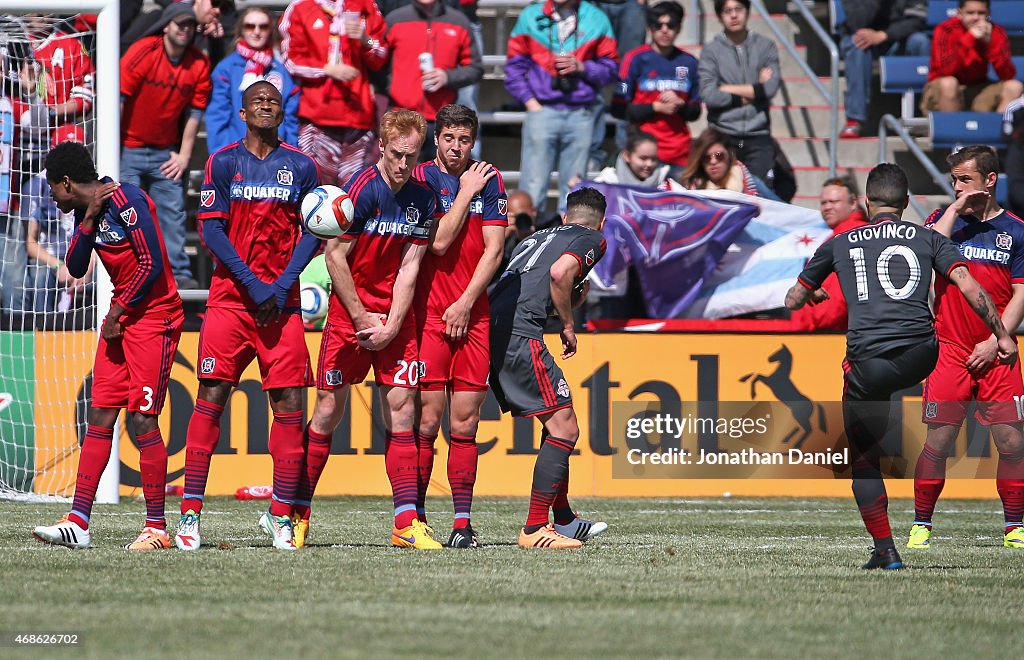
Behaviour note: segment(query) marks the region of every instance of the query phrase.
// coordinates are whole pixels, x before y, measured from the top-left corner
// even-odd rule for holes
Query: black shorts
[[[542,340],[491,331],[490,385],[502,410],[518,417],[528,417],[552,412],[572,405],[571,393],[563,374]]]

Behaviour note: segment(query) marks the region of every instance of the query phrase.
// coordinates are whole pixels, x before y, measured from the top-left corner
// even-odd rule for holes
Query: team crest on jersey
[[[201,193],[201,207],[208,208],[212,207],[215,201],[215,190],[202,190]]]
[[[563,398],[567,398],[570,396],[570,392],[569,387],[567,383],[564,378],[559,380],[556,390],[558,395]]]
[[[675,68],[675,74],[677,80],[688,80],[689,72],[689,68],[684,66],[680,66]]]
[[[928,402],[926,406],[925,413],[926,418],[933,418],[937,417],[937,403],[933,402]]]
[[[110,228],[109,223],[104,218],[99,224],[98,228],[100,232],[108,232]]]
[[[283,92],[284,82],[282,77],[279,73],[275,72],[271,72],[264,77],[265,80],[275,86],[279,90],[277,91]]]
[[[293,174],[290,170],[282,169],[277,171],[277,180],[280,185],[284,186],[288,186],[292,185],[293,181]]]
[[[498,213],[503,216],[507,216],[507,199],[502,198],[498,200],[497,205]]]
[[[371,219],[366,222],[364,226],[364,233],[370,234],[374,233],[375,230],[378,223],[377,219]]]
[[[133,226],[137,221],[137,213],[134,207],[129,207],[129,208],[121,212],[120,216],[123,222],[128,226]]]
[[[200,374],[213,374],[215,367],[215,358],[211,357],[207,357],[202,359],[200,366]]]
[[[414,207],[406,207],[406,223],[412,225],[417,224],[420,218],[420,213],[418,209]]]
[[[342,374],[341,370],[328,370],[325,374],[325,380],[327,385],[332,386],[338,386],[342,385]]]
[[[1001,233],[996,236],[995,244],[998,249],[1009,250],[1012,245],[1012,237],[1007,233]]]
[[[585,255],[585,261],[587,266],[592,266],[595,261],[595,251],[592,247]]]

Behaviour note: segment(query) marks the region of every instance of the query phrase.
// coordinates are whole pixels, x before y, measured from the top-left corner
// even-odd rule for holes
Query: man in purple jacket
[[[527,116],[523,126],[520,187],[529,194],[537,208],[544,210],[549,178],[556,162],[559,175],[558,209],[564,209],[569,179],[585,176],[595,117],[603,106],[594,104],[601,97],[601,87],[617,80],[617,47],[609,19],[600,9],[588,2],[576,0],[548,0],[542,4],[532,4],[522,10],[507,45],[506,88],[513,97],[526,106]]]

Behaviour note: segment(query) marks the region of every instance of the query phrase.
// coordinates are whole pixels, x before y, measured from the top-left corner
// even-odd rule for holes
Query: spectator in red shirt
[[[866,218],[857,202],[857,195],[852,183],[849,179],[838,177],[829,179],[823,184],[820,200],[820,206],[822,217],[833,232],[833,236],[867,224]],[[807,306],[792,313],[791,319],[797,329],[808,331],[817,330],[832,330],[845,331],[847,327],[847,308],[837,275],[833,272],[825,280],[821,287],[829,294],[828,299],[812,306]]]
[[[199,283],[192,277],[189,260],[185,253],[186,223],[182,181],[190,161],[201,117],[211,93],[210,66],[208,58],[193,45],[197,23],[191,4],[173,3],[166,8],[149,35],[131,46],[121,60],[122,136],[121,181],[138,185],[146,190],[155,203],[171,266],[179,288],[197,288]]]
[[[376,108],[369,73],[382,69],[389,55],[382,42],[386,24],[374,0],[296,0],[288,6],[279,23],[282,57],[288,71],[303,90],[298,112],[299,122],[298,147],[312,157],[319,168],[321,183],[342,186],[359,170],[377,161],[380,149],[376,133]]]
[[[1009,38],[1005,30],[991,22],[989,0],[960,0],[958,14],[939,24],[934,31],[928,80],[923,91],[922,110],[946,112],[967,109],[983,112],[1004,111],[1009,102],[1021,95],[1024,87],[1020,81],[1015,80],[1016,68],[1012,62]],[[999,79],[996,83],[988,80],[988,70],[990,63]]]
[[[396,9],[386,16],[388,28],[384,38],[392,57],[391,70],[390,98],[395,107],[417,111],[427,119],[427,135],[433,135],[435,117],[441,107],[455,102],[458,89],[480,81],[483,72],[481,56],[471,35],[471,25],[465,15],[436,0],[416,0],[411,4]],[[432,160],[436,154],[436,146],[431,139],[426,141],[420,155],[422,161]]]

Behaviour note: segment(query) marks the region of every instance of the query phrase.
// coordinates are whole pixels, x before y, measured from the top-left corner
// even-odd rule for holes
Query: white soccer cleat
[[[258,525],[264,532],[272,538],[274,548],[279,550],[294,551],[298,549],[294,543],[293,534],[293,523],[289,516],[272,516],[269,511],[263,513],[260,517]]]
[[[576,517],[573,521],[565,525],[555,524],[553,526],[556,531],[564,536],[582,541],[586,541],[601,534],[608,529],[608,525],[604,522],[596,522],[583,519]]]
[[[200,514],[190,510],[181,516],[174,539],[175,546],[179,549],[185,551],[191,551],[198,550],[201,546],[200,523]]]
[[[90,547],[91,536],[89,531],[80,527],[77,523],[70,521],[66,514],[55,524],[51,526],[38,526],[33,529],[33,535],[39,540],[46,543],[78,549],[82,549]]]

